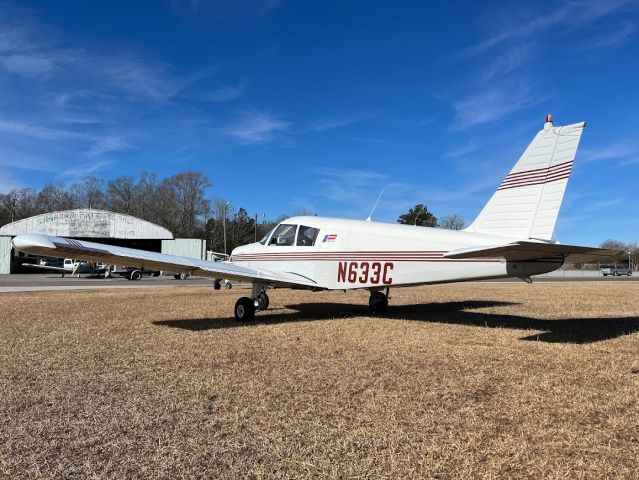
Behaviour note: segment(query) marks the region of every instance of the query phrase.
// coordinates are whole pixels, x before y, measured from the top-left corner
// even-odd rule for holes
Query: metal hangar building
[[[0,274],[14,273],[18,271],[25,255],[12,249],[12,239],[19,234],[41,234],[51,236],[57,236],[165,253],[202,259],[206,257],[205,241],[200,239],[174,239],[172,232],[165,228],[147,221],[128,215],[103,210],[89,209],[77,209],[42,214],[10,223],[0,227]]]

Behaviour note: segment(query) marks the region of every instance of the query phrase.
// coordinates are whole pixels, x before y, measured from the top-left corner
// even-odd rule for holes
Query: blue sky
[[[514,2],[327,2],[261,0],[58,2],[0,2],[0,192],[23,187],[38,188],[50,181],[72,182],[88,174],[109,178],[145,170],[167,175],[186,170],[202,170],[213,179],[210,195],[220,195],[249,211],[273,217],[307,208],[319,214],[365,218],[382,188],[387,188],[374,219],[391,222],[415,203],[425,203],[438,217],[458,213],[471,222],[551,112],[557,124],[588,121],[560,217],[556,236],[564,243],[597,244],[610,237],[628,241],[638,241],[639,117],[639,1],[626,1]]]

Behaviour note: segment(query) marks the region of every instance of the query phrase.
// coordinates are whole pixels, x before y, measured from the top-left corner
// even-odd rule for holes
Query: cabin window
[[[319,233],[319,229],[317,228],[305,226],[301,225],[299,228],[297,240],[297,246],[313,246]]]
[[[281,246],[293,246],[295,243],[295,238],[297,227],[297,225],[284,224],[280,224],[275,230],[268,245]]]

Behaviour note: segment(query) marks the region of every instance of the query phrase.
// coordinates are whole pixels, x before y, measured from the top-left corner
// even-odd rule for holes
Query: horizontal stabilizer
[[[566,245],[558,244],[520,241],[501,245],[475,247],[453,250],[443,255],[445,258],[458,259],[483,258],[503,258],[509,261],[531,261],[563,256],[565,263],[576,263],[591,262],[616,256],[621,252],[617,250],[613,250],[589,247]]]
[[[13,245],[17,250],[27,253],[51,257],[82,259],[87,261],[121,265],[132,267],[181,273],[221,279],[256,282],[272,285],[294,287],[315,287],[316,282],[295,272],[274,272],[266,270],[246,267],[224,262],[215,262],[122,247],[50,236],[32,234],[18,235],[13,240]]]

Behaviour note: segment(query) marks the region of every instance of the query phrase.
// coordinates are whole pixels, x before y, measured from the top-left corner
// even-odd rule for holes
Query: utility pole
[[[223,220],[223,226],[224,246],[224,254],[227,255],[227,248],[226,227],[226,219],[228,212],[229,201],[225,202]]]
[[[11,202],[11,222],[14,222],[15,220],[16,207],[17,201],[15,193],[12,195]]]
[[[261,213],[261,214],[256,213],[254,216],[254,242],[257,242],[257,233],[258,215],[261,215],[264,219],[265,217],[265,213]]]

